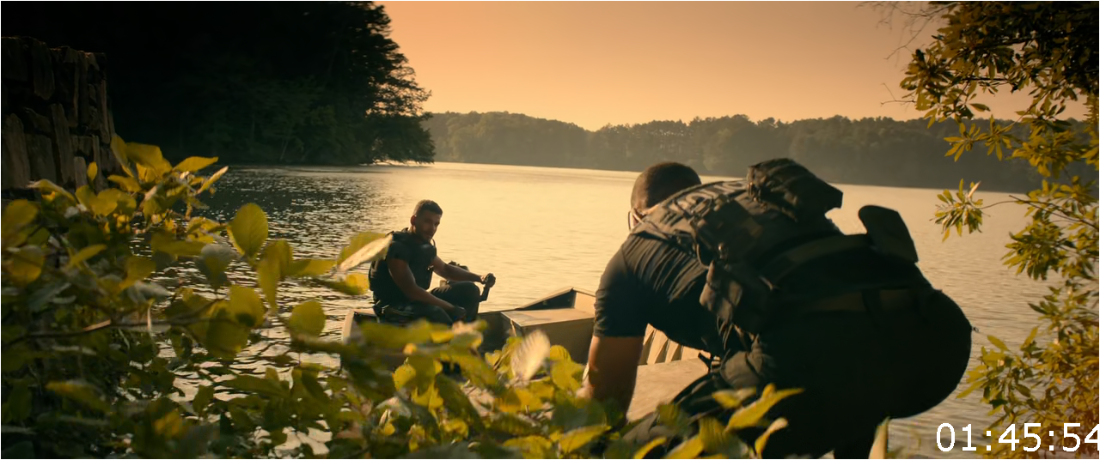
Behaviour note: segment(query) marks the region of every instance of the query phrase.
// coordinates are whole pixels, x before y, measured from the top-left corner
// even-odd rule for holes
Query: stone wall
[[[2,187],[6,195],[26,187],[28,183],[41,179],[48,179],[67,189],[73,190],[87,183],[87,165],[94,161],[99,171],[94,188],[102,189],[107,175],[121,171],[110,150],[114,130],[107,90],[104,55],[84,52],[65,47],[49,48],[41,41],[26,37],[3,37],[2,44],[3,124],[2,129]]]

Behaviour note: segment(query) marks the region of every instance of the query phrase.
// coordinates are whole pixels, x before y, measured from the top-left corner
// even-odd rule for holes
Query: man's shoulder
[[[631,233],[619,248],[619,252],[628,260],[645,259],[646,263],[651,262],[655,259],[662,261],[668,259],[680,259],[686,256],[694,257],[694,252],[671,242],[643,233]]]

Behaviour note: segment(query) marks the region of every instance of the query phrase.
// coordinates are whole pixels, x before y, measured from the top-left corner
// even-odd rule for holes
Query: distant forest
[[[927,120],[898,121],[888,118],[849,119],[841,116],[785,122],[768,119],[754,121],[743,115],[682,121],[657,121],[633,125],[609,125],[592,132],[573,124],[505,112],[461,113],[436,113],[423,122],[431,135],[438,161],[639,171],[658,161],[677,161],[690,165],[702,174],[743,177],[749,165],[766,159],[785,156],[804,164],[829,182],[914,187],[957,188],[959,180],[980,181],[982,190],[1021,192],[1034,189],[1042,179],[1026,161],[1016,159],[1000,161],[980,143],[957,160],[944,156],[951,148],[944,138],[958,135],[958,126],[952,121],[938,123],[929,128]],[[1083,176],[1096,173],[1084,167],[1072,169]]]

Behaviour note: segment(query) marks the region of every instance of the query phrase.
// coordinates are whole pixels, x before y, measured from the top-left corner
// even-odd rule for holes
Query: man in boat
[[[487,290],[495,284],[495,278],[492,272],[483,276],[472,273],[454,264],[443,263],[439,256],[433,238],[441,222],[442,209],[435,201],[423,200],[416,205],[408,228],[392,232],[392,239],[385,258],[372,265],[369,273],[370,287],[373,292],[375,313],[385,322],[405,323],[422,318],[432,322],[450,325],[457,321],[471,322],[476,320],[481,296],[480,290],[474,282],[481,282]],[[433,273],[437,274],[449,281],[446,285],[429,290]]]
[[[696,171],[679,163],[659,163],[648,168],[635,181],[628,218],[631,232],[605,269],[596,295],[594,336],[590,348],[585,394],[627,410],[633,393],[645,330],[650,324],[676,342],[710,352],[709,372],[672,399],[695,420],[712,415],[725,425],[732,411],[724,409],[711,395],[721,389],[753,389],[758,397],[769,383],[780,389],[803,389],[772,407],[768,419],[786,418],[788,426],[770,435],[761,454],[764,458],[819,457],[833,451],[836,458],[866,458],[873,445],[876,427],[886,418],[910,417],[931,409],[953,392],[965,372],[970,354],[972,328],[958,305],[927,281],[916,264],[916,249],[899,214],[886,208],[867,206],[858,212],[868,234],[845,235],[824,215],[841,204],[842,193],[792,160],[775,159],[752,166],[747,179],[702,185]],[[668,437],[652,413],[625,438],[640,445],[660,436]],[[738,432],[750,447],[763,430],[754,428]]]

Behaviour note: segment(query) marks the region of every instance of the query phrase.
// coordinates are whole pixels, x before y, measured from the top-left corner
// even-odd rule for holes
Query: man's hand
[[[457,306],[451,305],[451,308],[445,310],[446,313],[451,317],[452,321],[463,321],[466,317],[467,314],[465,309]]]
[[[495,277],[491,272],[481,277],[480,281],[484,286],[486,288],[492,288],[495,284]]]

